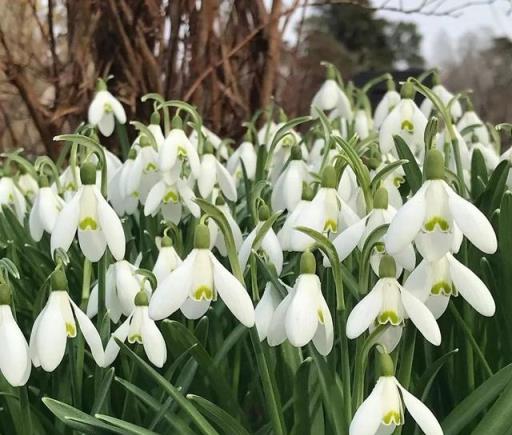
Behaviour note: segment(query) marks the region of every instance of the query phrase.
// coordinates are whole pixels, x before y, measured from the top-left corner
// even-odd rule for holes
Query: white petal
[[[107,113],[104,112],[100,120],[99,121],[97,126],[100,131],[104,136],[108,137],[113,133],[115,126],[115,120],[113,112]]]
[[[118,354],[120,349],[118,345],[114,339],[114,337],[118,339],[123,343],[127,338],[130,326],[130,323],[132,316],[129,316],[113,333],[107,344],[105,351],[104,362],[104,367],[106,367],[113,363],[116,358]]]
[[[66,204],[58,216],[54,230],[51,236],[51,249],[52,255],[56,248],[61,248],[66,251],[68,250],[74,238],[78,226],[80,207],[79,209],[80,198],[82,190],[80,189],[74,196],[71,201]]]
[[[333,240],[333,244],[338,254],[340,262],[347,258],[350,253],[355,249],[364,233],[366,222],[366,218],[363,218],[356,223],[350,226],[343,231]],[[330,260],[325,256],[323,262],[325,267],[330,267]]]
[[[430,311],[421,301],[406,290],[402,289],[401,294],[402,302],[407,314],[416,327],[428,341],[437,346],[441,343],[441,334],[437,323],[433,315]]]
[[[141,330],[142,341],[145,352],[151,362],[156,366],[160,368],[163,366],[167,358],[167,353],[166,344],[162,335],[152,319],[148,317],[147,307],[142,307],[143,313],[142,317]]]
[[[97,262],[103,255],[105,251],[106,247],[106,242],[104,234],[99,230],[91,230],[81,231],[79,228],[78,234],[79,244],[82,251],[84,255],[89,261],[93,262]]]
[[[391,256],[403,250],[414,238],[418,233],[422,227],[426,211],[425,193],[429,185],[428,180],[416,193],[415,195],[400,208],[391,223],[385,237],[385,244],[386,250]]]
[[[268,283],[262,296],[255,309],[255,321],[256,327],[260,341],[263,341],[267,337],[274,312],[279,305],[281,300],[279,296],[270,283]]]
[[[211,260],[213,268],[213,277],[215,289],[233,315],[243,324],[248,327],[254,326],[255,320],[255,316],[254,307],[250,297],[243,285],[219,262],[211,252],[208,253]]]
[[[495,312],[495,303],[491,294],[486,286],[479,277],[468,268],[458,261],[449,253],[447,257],[450,269],[450,276],[455,287],[465,300],[477,311],[481,314],[487,316],[493,316]]]
[[[91,321],[69,297],[69,299],[81,331],[91,351],[93,357],[95,361],[98,366],[103,367],[104,365],[104,351],[100,336],[98,332],[95,327]]]
[[[166,185],[163,181],[159,181],[153,186],[149,192],[145,202],[144,209],[144,213],[146,216],[153,215],[157,210],[161,204],[164,196],[166,192]]]
[[[404,288],[416,297],[422,302],[425,302],[429,296],[431,292],[432,285],[433,285],[431,273],[431,266],[426,260],[422,260],[418,266],[413,270],[406,280],[404,284]]]
[[[181,304],[180,310],[184,315],[187,319],[195,320],[201,318],[208,310],[210,306],[211,302],[210,300],[206,300],[196,301],[188,297],[182,305]]]
[[[382,305],[383,300],[382,287],[381,281],[378,281],[374,287],[352,310],[347,320],[346,331],[347,337],[351,339],[357,338],[359,336],[371,325],[378,315]]]
[[[239,250],[238,257],[241,269],[245,270],[249,257],[252,251],[252,246],[256,237],[259,226],[255,227],[243,242]]]
[[[283,264],[283,253],[278,239],[273,229],[271,227],[265,235],[262,241],[261,246],[262,249],[267,255],[271,264],[273,264],[275,268],[278,275],[280,275],[282,270]]]
[[[179,267],[169,274],[169,276],[161,283],[157,287],[150,301],[149,310],[150,317],[155,320],[159,320],[167,317],[173,313],[181,307],[185,301],[189,293],[192,280],[193,274],[200,272],[194,270],[194,265],[197,251],[193,250]]]
[[[333,323],[330,311],[323,297],[320,303],[320,309],[322,310],[324,321],[324,323],[319,322],[317,330],[312,340],[315,347],[320,354],[326,356],[331,352],[333,346],[334,340],[334,336]]]
[[[110,251],[116,260],[123,260],[125,253],[125,246],[126,244],[124,232],[120,219],[115,212],[101,195],[101,193],[96,190],[97,204],[97,209],[98,217],[101,229],[104,235]]]
[[[382,384],[379,380],[373,390],[364,402],[360,406],[355,413],[349,428],[349,435],[375,435],[381,423],[383,417],[382,412]]]
[[[427,435],[443,435],[443,431],[434,415],[423,403],[404,388],[396,381],[397,384],[401,391],[405,406],[422,431]]]
[[[31,237],[37,242],[41,240],[44,230],[42,223],[39,216],[39,205],[41,201],[40,195],[41,194],[37,195],[29,217],[29,228]]]
[[[216,178],[216,161],[215,157],[211,154],[205,154],[202,158],[200,173],[197,181],[199,192],[203,198],[207,198],[211,193],[215,184]]]
[[[228,200],[233,201],[237,201],[237,193],[235,181],[231,175],[223,165],[219,161],[215,159],[215,163],[217,171],[217,180],[220,188],[222,192]]]
[[[267,341],[270,346],[276,346],[282,343],[287,339],[286,335],[285,322],[288,309],[292,301],[295,291],[293,288],[290,292],[282,301],[277,307],[273,315],[267,334]]]

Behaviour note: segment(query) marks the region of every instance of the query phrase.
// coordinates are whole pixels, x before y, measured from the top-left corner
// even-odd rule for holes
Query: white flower
[[[257,136],[258,141],[258,145],[265,145],[268,147],[270,144],[271,139],[274,135],[279,127],[277,125],[275,122],[271,120],[263,125],[258,131]]]
[[[311,112],[313,116],[316,116],[315,108],[324,111],[336,110],[338,116],[345,119],[352,120],[353,114],[349,99],[333,78],[328,78],[322,85],[313,98],[311,105]]]
[[[362,190],[358,184],[356,175],[351,166],[347,165],[341,175],[337,190],[340,197],[358,216],[363,216],[366,212],[366,206]]]
[[[26,201],[22,192],[18,188],[11,177],[5,176],[0,179],[0,208],[5,205],[13,210],[20,223],[23,225],[24,218],[26,211]]]
[[[136,274],[137,266],[132,264],[125,260],[121,260],[108,266],[106,274],[105,291],[105,304],[110,318],[114,323],[118,322],[122,314],[126,316],[130,315],[133,311],[134,307],[134,297],[141,289],[143,285],[143,278]],[[91,292],[87,308],[87,314],[90,319],[98,313],[98,283],[96,283]],[[150,296],[151,288],[146,281],[143,288]]]
[[[404,424],[404,406],[423,432],[427,435],[442,435],[443,431],[434,415],[422,402],[406,390],[393,375],[388,376],[380,376],[374,388],[368,397],[357,410],[350,425],[349,431],[349,435],[366,435],[389,434],[393,432],[396,426]]]
[[[365,139],[369,136],[371,128],[372,128],[371,121],[366,111],[362,109],[356,111],[354,119],[355,126],[355,130],[360,139]]]
[[[152,271],[156,278],[158,283],[160,283],[183,262],[172,245],[172,240],[168,236],[164,236],[160,243],[158,256],[153,268]]]
[[[380,187],[387,189],[389,200],[389,204],[396,209],[399,209],[403,204],[402,196],[399,190],[400,186],[405,180],[405,174],[401,166],[396,168],[390,173],[383,178],[380,183]],[[387,163],[391,163],[397,160],[395,157],[390,154],[385,156],[385,161],[380,164],[375,170],[370,172],[372,179],[381,170],[385,167]]]
[[[437,319],[443,314],[447,307],[451,296],[461,295],[476,311],[485,316],[493,316],[495,312],[495,302],[487,287],[478,276],[454,257],[451,253],[447,253],[438,260],[431,262],[424,259],[410,275],[404,285],[410,292],[423,301]]]
[[[295,236],[297,232],[293,229],[298,226],[297,220],[302,214],[305,209],[311,204],[311,200],[301,199],[294,209],[288,215],[282,227],[277,234],[278,240],[283,251],[293,251],[292,246],[292,240]]]
[[[477,126],[470,131],[464,134],[464,139],[469,140],[474,134],[477,138],[478,142],[479,142],[486,146],[490,144],[490,138],[489,133],[485,124],[473,110],[469,110],[464,113],[460,119],[457,124],[457,131],[462,132],[466,127],[473,126]]]
[[[375,322],[382,325],[389,324],[395,326],[402,325],[406,318],[410,318],[412,322],[428,341],[435,345],[439,345],[441,341],[441,334],[435,318],[423,302],[406,289],[400,285],[396,279],[395,263],[392,257],[385,255],[381,261],[379,279],[371,291],[354,307],[347,320],[346,333],[348,338],[353,339],[358,337]]]
[[[282,300],[278,292],[270,282],[265,287],[263,295],[255,308],[255,324],[258,334],[259,340],[263,341],[267,338],[274,313]]]
[[[278,275],[281,273],[283,265],[283,253],[278,239],[272,227],[266,232],[261,241],[260,249],[274,266]],[[249,234],[240,247],[238,256],[241,268],[244,270],[246,266],[253,248],[253,244],[258,233],[265,222],[269,217],[268,207],[264,205],[260,207],[259,214],[259,218],[260,220],[254,229]]]
[[[486,167],[489,172],[492,172],[500,162],[500,157],[492,146],[493,145],[486,145],[479,143],[471,143],[470,146],[471,160],[475,150],[479,150],[483,156]]]
[[[71,299],[66,289],[67,285],[63,272],[57,270],[52,277],[52,290],[46,305],[35,320],[30,339],[30,354],[35,367],[41,366],[46,372],[52,372],[61,362],[65,352],[67,339],[76,337],[77,330],[75,318],[97,364],[102,367],[104,359],[104,352],[100,337],[96,329],[90,320]]]
[[[30,199],[34,197],[37,193],[39,189],[39,185],[32,175],[26,173],[19,176],[17,182],[19,188],[25,197]]]
[[[148,310],[148,296],[146,292],[142,291],[135,296],[134,305],[134,310],[122,324],[113,332],[112,336],[107,344],[105,351],[104,367],[108,366],[114,361],[118,354],[120,349],[114,338],[114,337],[123,342],[128,338],[128,343],[137,343],[142,344],[145,352],[151,363],[160,368],[163,366],[167,358],[167,350],[165,341],[161,333],[153,320],[149,317]]]
[[[0,345],[2,350],[0,354],[0,369],[3,375],[10,385],[15,387],[25,385],[30,375],[31,369],[31,360],[29,354],[29,348],[26,340],[15,320],[12,313],[10,305],[10,289],[7,288],[7,284],[3,283],[0,286],[2,302],[0,305]],[[7,289],[7,294],[4,293]]]
[[[114,130],[115,126],[115,118],[121,124],[126,124],[126,114],[122,105],[111,93],[106,90],[106,86],[102,86],[104,87],[96,93],[88,109],[88,119],[90,124],[97,127],[104,136],[110,136]]]
[[[232,176],[228,171],[217,159],[212,153],[207,153],[201,156],[200,172],[197,178],[197,182],[200,195],[204,198],[208,198],[212,192],[216,183],[218,183],[220,189],[226,198],[231,201],[237,201],[237,192],[235,182]]]
[[[459,229],[477,248],[486,253],[494,253],[497,248],[497,241],[493,228],[483,213],[472,204],[460,196],[441,178],[444,172],[442,154],[436,150],[431,150],[427,156],[426,169],[427,180],[411,199],[406,202],[398,211],[390,225],[385,240],[386,251],[393,255],[404,249],[411,241],[415,240],[418,249],[423,257],[431,261],[438,259],[451,250],[456,251],[460,242]]]
[[[169,133],[160,148],[158,155],[159,166],[161,171],[170,171],[180,160],[186,160],[190,167],[192,174],[195,178],[199,177],[201,169],[199,157],[196,149],[181,128],[173,128]]]
[[[138,198],[141,204],[145,204],[148,194],[151,189],[157,182],[159,178],[158,167],[158,154],[156,150],[151,147],[144,136],[140,138],[141,146],[129,170],[123,171],[123,176],[120,182],[121,190],[124,186],[124,196],[134,196]]]
[[[122,165],[115,173],[112,178],[108,183],[108,199],[119,216],[122,216],[126,214],[130,215],[134,213],[137,208],[139,201],[139,193],[135,192],[130,195],[126,195],[126,190],[127,180],[135,162],[136,152],[135,148],[131,148],[126,161]]]
[[[432,92],[439,97],[442,103],[447,107],[451,100],[453,99],[454,95],[447,90],[442,84],[437,84],[432,88]],[[462,114],[462,108],[460,102],[457,100],[452,102],[451,106],[450,113],[454,120],[456,120],[460,118]],[[429,117],[431,113],[433,108],[433,104],[431,100],[425,97],[420,107],[421,110],[426,117]]]
[[[50,234],[52,234],[54,228],[59,214],[66,203],[48,186],[42,186],[36,194],[30,214],[29,219],[29,226],[31,237],[36,241],[41,240],[44,231]]]
[[[219,136],[214,133],[209,129],[203,125],[201,128],[201,132],[205,138],[208,143],[212,145],[216,152],[216,156],[224,161],[228,159],[228,152],[227,148],[225,144]],[[199,140],[198,142],[198,138],[197,131],[194,129],[191,133],[190,137],[190,141],[193,145],[197,151]]]
[[[223,300],[227,307],[240,322],[248,327],[252,327],[254,323],[254,308],[251,300],[245,288],[215,257],[208,248],[209,244],[209,231],[207,226],[201,224],[196,227],[194,248],[185,259],[156,289],[150,303],[149,311],[151,318],[157,320],[165,318],[181,308],[187,318],[199,318],[206,312],[212,301],[216,300],[218,295]]]
[[[401,100],[400,94],[394,90],[388,90],[376,107],[374,115],[374,125],[376,129],[379,129],[382,124],[384,120],[388,115]]]
[[[125,253],[125,237],[122,225],[116,213],[103,197],[95,184],[95,166],[91,164],[84,164],[81,174],[83,184],[70,202],[67,203],[59,214],[51,238],[51,252],[58,248],[68,250],[77,232],[80,247],[86,258],[93,262],[98,261],[104,254],[107,244],[112,254],[117,260],[121,260]]]
[[[332,348],[334,339],[333,324],[331,314],[321,290],[321,285],[318,276],[314,274],[316,266],[313,254],[307,250],[301,257],[301,273],[298,277],[293,288],[281,302],[274,312],[270,326],[267,333],[267,341],[270,346],[278,345],[286,339],[295,347],[301,347],[312,341],[319,353],[323,355],[329,354]]]
[[[63,197],[66,202],[70,201],[81,186],[80,173],[79,167],[75,166],[69,166],[60,174],[59,181],[63,191]],[[56,183],[52,183],[52,189],[57,194],[57,187]]]
[[[393,136],[398,135],[405,141],[413,153],[421,159],[424,152],[424,134],[427,123],[427,119],[411,98],[403,98],[389,114],[382,123],[379,134],[379,142],[380,148],[383,153],[387,153],[391,152],[396,153]]]
[[[239,252],[243,242],[243,237],[240,228],[234,218],[228,205],[223,200],[222,196],[218,196],[215,201],[218,209],[222,212],[226,219],[233,235],[235,249]],[[228,253],[223,232],[219,230],[217,224],[213,219],[208,219],[208,225],[213,243],[210,245],[217,248],[221,256],[226,257]]]
[[[257,160],[257,155],[252,143],[244,141],[233,153],[229,158],[226,165],[227,170],[238,180],[242,177],[242,162],[247,172],[247,176],[250,180],[254,180],[255,176]]]
[[[307,166],[302,159],[300,147],[294,146],[291,153],[291,159],[292,159],[276,181],[273,188],[271,198],[271,205],[273,210],[293,210],[297,204],[301,199],[303,182],[308,182],[310,178]]]

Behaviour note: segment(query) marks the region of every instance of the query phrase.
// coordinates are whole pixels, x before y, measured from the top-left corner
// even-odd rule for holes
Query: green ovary
[[[80,221],[79,226],[80,230],[84,231],[89,229],[94,231],[98,229],[98,226],[96,221],[91,217],[86,217]]]
[[[199,287],[192,293],[192,298],[197,301],[206,300],[210,300],[210,302],[213,298],[213,290],[209,287],[204,285]]]
[[[170,202],[177,203],[179,199],[179,197],[177,193],[171,190],[166,193],[162,200],[164,204],[166,204]]]
[[[439,226],[439,228],[442,232],[446,232],[448,231],[450,227],[447,221],[443,218],[438,216],[434,216],[424,224],[424,229],[429,232],[431,232],[435,230],[436,226]]]
[[[393,424],[397,425],[397,426],[401,424],[401,417],[399,413],[395,411],[390,411],[384,415],[383,420],[382,420],[385,425],[389,425]]]
[[[407,131],[407,132],[412,134],[414,131],[414,126],[412,122],[408,120],[404,120],[401,124],[401,129]]]
[[[399,325],[401,322],[401,320],[397,313],[393,311],[387,311],[383,312],[379,314],[378,319],[378,323],[383,325],[389,323],[395,326]]]
[[[434,295],[441,295],[449,296],[453,294],[454,294],[454,289],[451,283],[444,281],[440,281],[433,285],[431,289],[431,293]]]

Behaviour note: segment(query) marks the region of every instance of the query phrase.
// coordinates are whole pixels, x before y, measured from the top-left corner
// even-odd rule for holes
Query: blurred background
[[[476,109],[484,119],[495,123],[512,120],[512,3],[508,0],[141,0],[0,0],[0,150],[24,147],[28,153],[56,153],[51,137],[62,132],[71,132],[85,117],[97,78],[113,75],[108,87],[125,105],[130,117],[149,121],[151,107],[141,103],[140,96],[156,91],[168,99],[183,99],[197,106],[207,126],[219,134],[237,139],[243,134],[242,122],[273,99],[291,116],[308,113],[312,96],[325,78],[320,61],[329,61],[339,68],[345,80],[361,80],[386,71],[421,70],[438,66],[445,84],[451,91],[472,89]]]

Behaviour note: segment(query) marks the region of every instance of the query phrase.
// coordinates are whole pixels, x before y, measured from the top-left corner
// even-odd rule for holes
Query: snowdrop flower
[[[63,197],[66,202],[70,201],[81,186],[80,174],[80,170],[78,166],[72,166],[70,165],[63,171],[59,178],[60,185],[62,186],[63,193]],[[57,194],[57,187],[56,183],[52,183],[52,189]]]
[[[251,180],[254,180],[256,171],[257,155],[252,143],[244,140],[228,159],[226,167],[229,172],[238,181],[242,176],[242,162],[245,167],[247,173],[247,177]]]
[[[317,115],[315,109],[325,111],[336,110],[338,116],[351,121],[353,114],[350,102],[346,94],[340,87],[336,81],[336,71],[332,65],[328,65],[326,74],[327,78],[313,98],[311,105],[311,112],[313,116]]]
[[[157,244],[159,251],[157,259],[152,270],[157,280],[157,283],[160,283],[183,262],[177,253],[173,245],[172,239],[165,234],[159,242],[157,239]]]
[[[218,195],[215,201],[217,208],[222,212],[226,219],[233,235],[234,243],[238,253],[243,242],[243,237],[240,228],[234,218],[229,207],[225,202],[222,195]],[[224,257],[228,255],[227,249],[223,232],[219,230],[217,225],[213,219],[208,219],[208,225],[210,229],[210,235],[213,240],[212,247],[216,247],[220,255]]]
[[[309,206],[304,208],[296,221],[297,226],[302,226],[310,228],[319,232],[328,232],[337,233],[342,227],[346,227],[359,220],[357,215],[339,196],[336,190],[336,174],[333,166],[325,166],[322,176],[321,186]],[[291,247],[293,251],[304,251],[313,245],[314,241],[312,238],[297,230],[293,230],[291,238]]]
[[[127,339],[130,344],[136,343],[142,344],[145,352],[151,363],[160,368],[164,365],[167,358],[167,350],[165,341],[161,333],[154,322],[150,317],[148,313],[148,295],[145,291],[141,291],[136,294],[134,301],[134,310],[122,324],[113,333],[106,347],[105,352],[104,368],[109,365],[116,359],[120,349],[114,338],[123,342]]]
[[[76,337],[77,331],[76,322],[77,322],[95,361],[99,366],[103,366],[104,352],[100,337],[96,329],[90,320],[71,299],[67,291],[68,287],[67,281],[64,271],[57,270],[52,274],[51,281],[52,290],[46,305],[36,319],[30,337],[30,354],[35,367],[41,366],[46,372],[52,372],[60,363],[64,356],[68,336],[72,338]]]
[[[460,244],[460,231],[478,248],[485,253],[494,253],[497,248],[496,236],[491,225],[485,216],[472,204],[457,194],[444,180],[444,159],[442,153],[434,148],[428,152],[424,168],[427,181],[423,185],[399,210],[391,223],[386,236],[385,243],[386,251],[393,255],[403,250],[414,239],[421,256],[430,261],[437,260],[450,250],[457,251]]]
[[[361,251],[369,235],[378,227],[385,224],[389,224],[396,214],[396,210],[388,204],[388,195],[386,190],[381,187],[376,192],[374,198],[374,208],[369,214],[342,232],[332,241],[341,262],[358,246]],[[396,277],[398,278],[404,268],[410,271],[414,269],[416,257],[412,244],[408,244],[405,248],[394,256],[395,261],[398,266],[396,269]],[[385,253],[383,241],[377,244],[372,252],[370,259],[370,263],[374,272],[378,275],[380,260]],[[324,266],[331,266],[328,258],[324,256]]]
[[[139,193],[137,192],[127,195],[126,190],[127,180],[133,168],[137,154],[136,149],[132,147],[129,152],[126,160],[116,172],[108,183],[108,199],[119,216],[130,215],[134,213],[137,208],[139,201]]]
[[[267,122],[258,130],[257,135],[258,145],[264,145],[268,146],[271,139],[277,131],[278,127],[276,123],[271,120]]]
[[[44,232],[51,234],[56,224],[57,218],[65,203],[48,185],[48,181],[46,177],[41,177],[41,187],[36,194],[34,199],[33,206],[30,212],[29,221],[29,228],[31,236],[35,241],[40,241]]]
[[[266,284],[263,295],[255,308],[255,324],[260,342],[264,341],[267,337],[274,313],[281,302],[282,299],[278,292],[270,282]]]
[[[439,78],[437,74],[434,74],[433,79],[434,85],[432,89],[433,93],[438,96],[442,103],[447,107],[454,97],[454,95],[447,90],[443,85],[439,83]],[[457,99],[451,103],[450,112],[451,115],[454,120],[458,120],[462,114],[462,108],[460,103]],[[420,109],[427,118],[431,115],[433,107],[433,103],[429,98],[425,98],[421,104]]]
[[[271,205],[274,210],[293,210],[301,198],[302,192],[302,186],[303,182],[308,182],[310,178],[307,166],[302,159],[302,153],[300,147],[296,145],[292,147],[290,158],[291,161],[278,178],[273,188],[271,198]]]
[[[124,172],[121,181],[121,189],[124,185],[124,196],[134,196],[138,198],[140,203],[144,205],[150,190],[158,181],[159,177],[158,168],[158,153],[150,144],[149,140],[144,135],[139,138],[140,147],[129,171]],[[162,144],[162,149],[165,147]]]
[[[367,113],[364,109],[358,109],[355,114],[354,120],[355,126],[355,130],[360,139],[365,139],[369,136],[371,128],[372,128],[371,124],[371,120]]]
[[[299,145],[301,141],[301,137],[294,129],[290,129],[285,136],[278,141],[271,156],[270,173],[270,179],[274,184],[281,173],[286,163],[290,157],[292,147],[295,145]],[[301,146],[302,154],[306,159],[308,155],[308,150],[303,143]],[[284,125],[284,121],[276,127],[280,128]],[[272,137],[268,145],[270,147],[274,138]]]
[[[464,113],[460,119],[457,124],[457,129],[460,133],[466,128],[470,126],[476,126],[476,127],[464,134],[464,139],[469,140],[475,134],[477,138],[477,141],[485,145],[490,145],[490,138],[489,133],[485,124],[480,118],[474,111],[472,105],[470,105],[469,110]]]
[[[366,207],[363,192],[358,183],[356,175],[351,166],[347,165],[341,175],[337,190],[340,197],[358,216],[363,216],[366,212]]]
[[[187,180],[180,178],[175,180],[173,175],[164,172],[160,181],[155,184],[150,191],[147,197],[144,208],[144,212],[146,216],[150,215],[155,216],[160,210],[165,219],[175,224],[179,223],[181,219],[183,205],[185,205],[194,217],[200,217],[200,207],[194,201],[196,197],[192,189],[189,185]]]
[[[421,160],[423,156],[425,144],[424,143],[424,134],[427,123],[427,119],[417,106],[413,100],[414,90],[412,83],[406,82],[402,88],[402,99],[389,114],[382,123],[379,134],[379,142],[380,148],[383,153],[387,153],[392,152],[396,154],[393,137],[395,135],[400,136],[407,144],[413,153]]]
[[[264,253],[268,260],[275,268],[278,275],[281,273],[283,265],[283,253],[278,239],[272,227],[270,227],[262,238],[260,250]],[[257,235],[264,224],[270,217],[270,213],[269,208],[265,205],[261,205],[258,211],[259,221],[254,229],[249,234],[242,244],[238,255],[241,268],[244,270],[246,266],[253,248],[253,245]]]
[[[151,288],[147,282],[141,276],[136,274],[137,266],[132,264],[125,260],[121,260],[109,265],[106,273],[105,292],[105,304],[108,311],[109,318],[116,324],[122,315],[128,316],[133,312],[134,306],[134,296],[143,288],[150,296],[151,292]],[[98,313],[98,283],[96,283],[91,292],[87,307],[87,314],[90,319]]]
[[[0,345],[2,349],[0,357],[0,370],[7,381],[13,387],[25,385],[30,375],[31,369],[31,361],[29,353],[29,348],[26,340],[15,320],[11,310],[11,290],[7,282],[0,277]]]
[[[179,309],[189,318],[199,318],[207,311],[212,301],[216,300],[218,295],[223,300],[227,307],[240,322],[248,327],[252,327],[254,323],[254,309],[251,299],[243,285],[218,261],[208,248],[210,244],[210,235],[207,225],[199,224],[196,228],[194,244],[194,248],[185,259],[163,282],[158,285],[150,302],[149,311],[150,317],[156,320],[166,318]]]
[[[390,255],[384,255],[381,260],[379,270],[379,280],[372,289],[354,308],[348,317],[346,331],[347,337],[351,339],[357,338],[375,322],[381,325],[389,324],[395,326],[403,324],[406,318],[410,318],[412,322],[428,341],[435,345],[439,345],[441,341],[441,334],[435,318],[426,306],[415,296],[405,288],[400,285],[396,279],[396,263]]]
[[[321,137],[315,140],[312,148],[308,156],[308,162],[311,172],[320,172],[322,167],[324,154],[325,150],[325,139]],[[334,164],[339,152],[334,144],[330,144],[329,148],[327,151],[328,155],[326,158],[325,164],[330,165]],[[331,135],[336,134],[337,130],[332,130]]]
[[[205,153],[201,157],[200,172],[197,181],[198,188],[200,195],[204,198],[208,198],[212,192],[216,183],[218,183],[220,189],[226,198],[231,201],[237,201],[237,192],[235,182],[232,176],[228,171],[217,159],[212,153],[211,147],[207,146],[205,148]]]
[[[182,128],[182,122],[180,118],[175,116],[172,122],[173,123],[173,127],[167,136],[159,151],[158,156],[159,167],[161,171],[170,171],[176,165],[178,161],[184,161],[188,162],[191,171],[194,178],[198,178],[201,170],[199,157],[196,149],[186,135]]]
[[[5,205],[13,210],[20,223],[23,225],[24,218],[26,211],[26,201],[23,194],[20,190],[16,185],[13,180],[10,176],[5,176],[0,179],[0,208]]]
[[[495,302],[487,287],[478,276],[454,257],[450,252],[437,260],[430,262],[424,259],[410,275],[404,285],[410,292],[423,301],[437,319],[443,314],[447,307],[451,296],[461,295],[476,311],[485,316],[493,316],[495,312]]]
[[[376,129],[379,129],[382,124],[384,120],[394,108],[400,102],[401,98],[400,94],[395,90],[395,85],[392,79],[389,79],[387,82],[388,89],[383,97],[376,107],[374,115],[374,125]]]
[[[17,182],[19,188],[25,197],[32,199],[37,193],[39,189],[39,185],[32,175],[28,173],[24,173],[19,176]]]
[[[478,142],[476,143],[471,143],[470,153],[471,155],[470,159],[472,160],[473,154],[477,149],[481,153],[486,167],[489,172],[492,172],[500,162],[500,157],[492,146],[488,145],[488,146]]]
[[[228,159],[228,150],[223,140],[209,129],[203,125],[201,128],[201,133],[205,138],[206,142],[212,145],[216,152],[216,156],[224,161]],[[194,128],[190,136],[190,141],[193,145],[196,150],[198,149],[199,140],[197,132]]]
[[[333,324],[331,314],[322,293],[320,280],[316,274],[316,263],[314,255],[310,251],[306,251],[301,255],[300,272],[293,288],[282,301],[274,312],[268,332],[267,340],[270,346],[281,344],[286,338],[294,347],[301,347],[312,341],[319,354],[328,355],[332,349],[334,339]]]
[[[458,142],[459,148],[459,153],[462,167],[468,176],[471,168],[471,154],[468,145],[456,128],[453,131],[455,138]],[[437,148],[441,150],[444,149],[452,149],[452,143],[451,136],[446,127],[443,132],[437,136]],[[447,167],[454,172],[457,172],[455,156],[453,152],[450,152],[449,159],[447,163]]]
[[[442,435],[443,431],[434,415],[423,403],[404,388],[394,376],[394,367],[391,357],[386,353],[380,353],[379,357],[381,368],[381,374],[374,388],[368,397],[360,406],[355,413],[349,428],[349,435],[366,435],[391,434],[396,427],[405,424],[404,407],[416,422],[425,435]]]
[[[386,189],[388,193],[389,200],[389,204],[396,209],[399,209],[403,204],[402,197],[399,188],[404,183],[405,179],[405,174],[403,168],[400,166],[384,177],[381,181],[380,186]],[[387,154],[383,162],[374,170],[370,172],[372,178],[381,170],[385,167],[387,163],[391,163],[397,160],[395,157],[390,154]]]
[[[59,214],[51,238],[51,250],[52,254],[57,248],[68,250],[77,232],[80,247],[86,258],[93,262],[98,261],[104,254],[107,244],[112,254],[117,260],[121,260],[125,253],[125,237],[122,225],[116,213],[103,197],[95,183],[96,171],[95,165],[91,163],[85,163],[81,170],[81,180],[83,184],[70,202],[66,204]]]
[[[88,119],[90,124],[97,127],[103,135],[107,137],[111,135],[115,127],[115,119],[121,124],[126,124],[126,114],[123,107],[119,101],[107,90],[106,83],[100,79],[97,85],[97,91],[88,109]]]
[[[165,140],[165,138],[160,125],[160,117],[159,113],[155,111],[151,116],[150,120],[150,124],[148,125],[148,129],[152,134],[154,138],[158,148],[159,151],[161,147]]]

